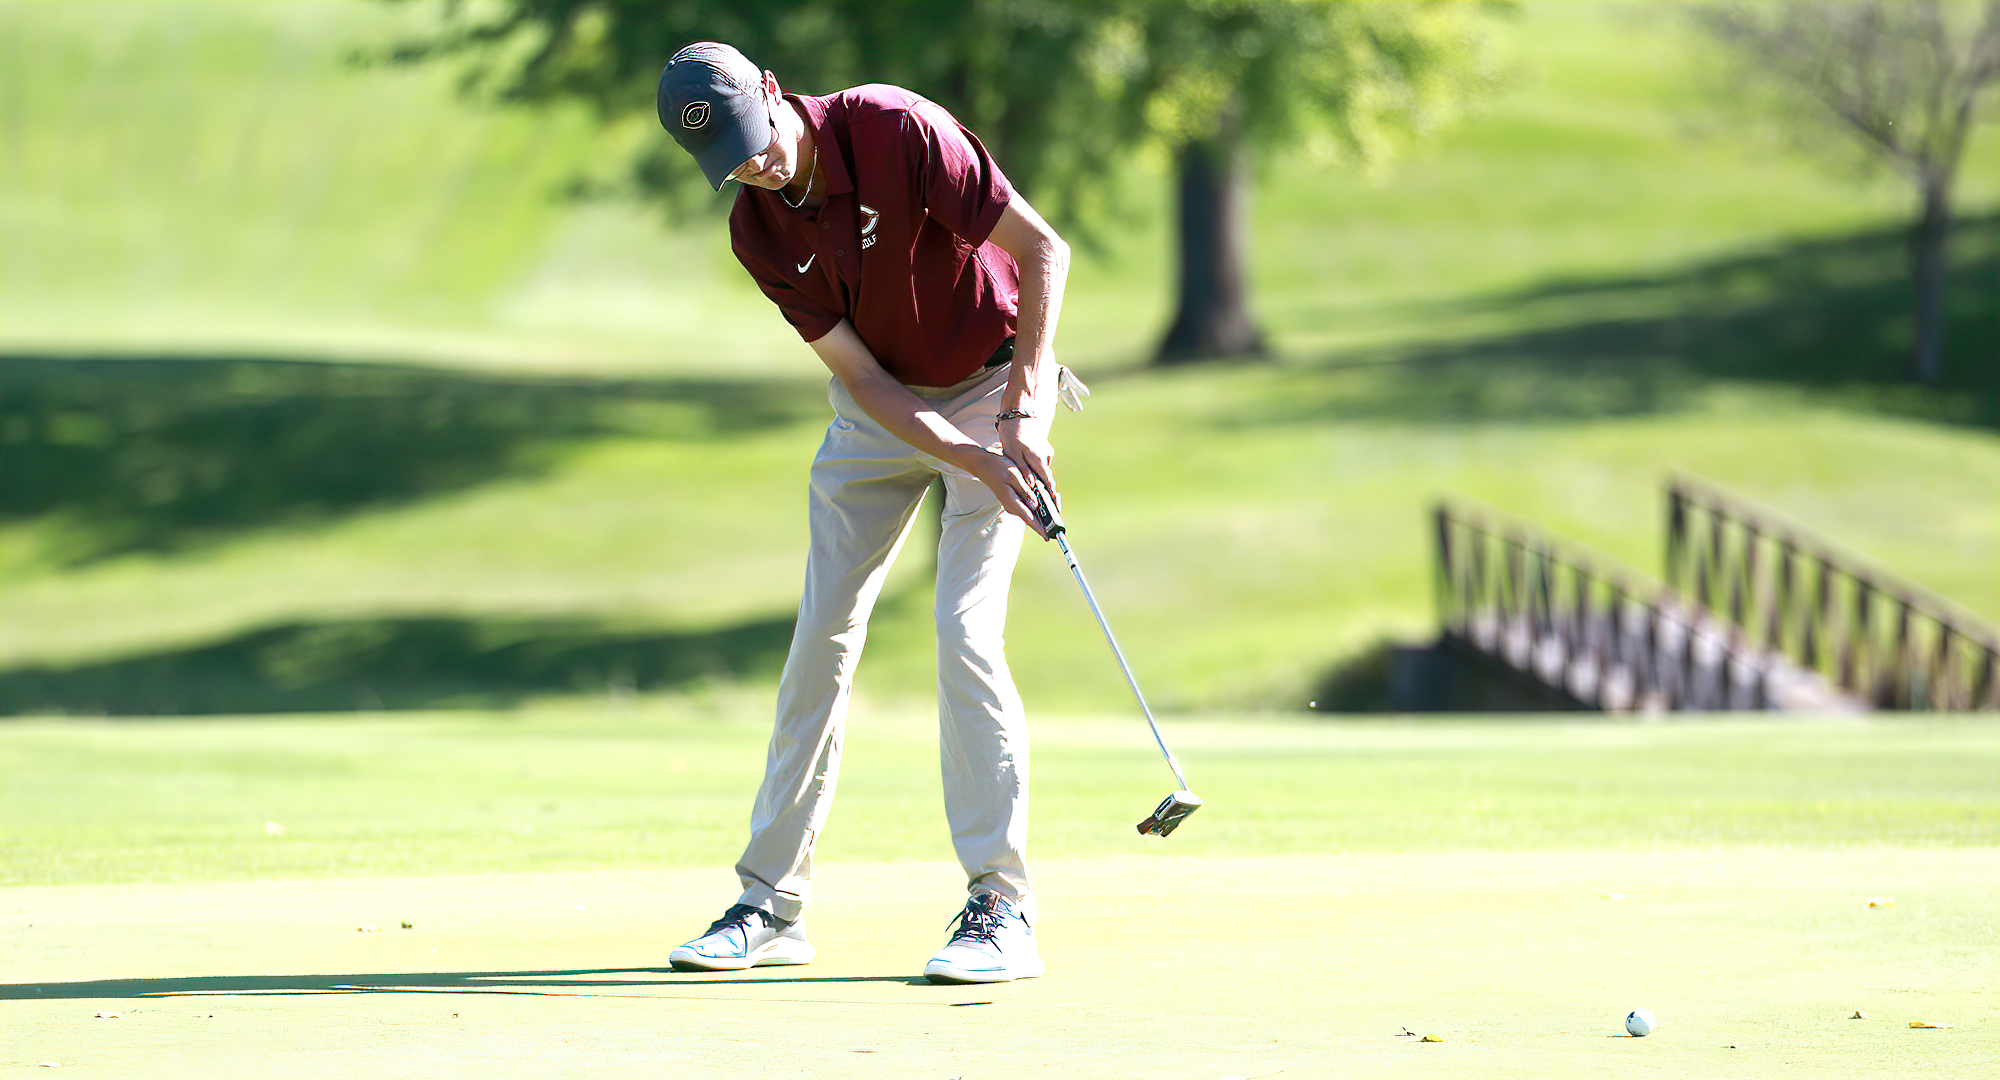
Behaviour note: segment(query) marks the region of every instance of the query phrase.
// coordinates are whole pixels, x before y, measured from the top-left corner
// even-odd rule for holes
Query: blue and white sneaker
[[[701,936],[673,950],[669,959],[675,971],[734,971],[758,966],[807,965],[814,959],[815,950],[807,940],[801,920],[785,922],[758,908],[740,904],[732,907]]]
[[[1038,977],[1045,973],[1045,964],[1040,958],[1033,929],[1009,899],[990,892],[975,893],[955,921],[951,941],[927,963],[923,974],[933,983],[991,983]]]

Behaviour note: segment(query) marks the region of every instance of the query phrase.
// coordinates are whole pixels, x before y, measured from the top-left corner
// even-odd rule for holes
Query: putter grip
[[[1029,485],[1034,495],[1033,509],[1044,534],[1052,540],[1056,535],[1066,532],[1066,528],[1055,507],[1053,499],[1046,495],[1041,484],[1031,479]]]

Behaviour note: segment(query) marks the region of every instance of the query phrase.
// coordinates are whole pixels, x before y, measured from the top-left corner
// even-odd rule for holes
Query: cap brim
[[[751,158],[765,150],[772,140],[772,129],[768,109],[745,110],[749,115],[730,117],[731,125],[720,132],[709,146],[694,156],[705,177],[715,190],[719,190],[732,172]]]

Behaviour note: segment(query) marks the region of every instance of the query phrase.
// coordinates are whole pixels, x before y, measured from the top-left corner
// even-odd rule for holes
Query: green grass
[[[355,69],[347,57],[431,27],[436,7],[319,0],[271,6],[207,2],[15,2],[0,34],[0,106],[10,178],[0,200],[0,341],[14,348],[275,352],[578,369],[797,371],[812,363],[728,256],[719,218],[700,214],[664,232],[656,212],[615,204],[578,204],[562,194],[577,178],[607,179],[635,141],[660,137],[648,117],[599,133],[580,112],[524,113],[457,99],[451,69]],[[1259,308],[1281,348],[1305,356],[1357,345],[1519,330],[1546,311],[1441,319],[1434,304],[1547,283],[1677,267],[1794,237],[1838,235],[1903,219],[1912,197],[1887,175],[1858,183],[1725,125],[1704,105],[1702,75],[1675,23],[1636,4],[1531,4],[1496,24],[1496,46],[1512,84],[1492,105],[1378,182],[1279,157],[1261,164],[1251,251]],[[1171,259],[1166,180],[1156,154],[1136,156],[1099,256],[1080,264],[1064,324],[1067,355],[1097,368],[1138,360],[1164,324]],[[1959,201],[1973,212],[2000,204],[2000,141],[1989,124],[1967,154]]]
[[[91,713],[507,705],[573,693],[684,692],[735,679],[766,691],[800,576],[804,470],[826,416],[815,363],[730,262],[717,219],[665,231],[649,210],[562,201],[566,181],[608,169],[643,126],[594,133],[581,115],[508,113],[454,100],[448,71],[357,71],[343,57],[428,24],[422,4],[9,4],[1,21],[0,360],[3,364],[0,710]],[[1682,38],[1631,8],[1532,4],[1498,31],[1516,86],[1379,185],[1270,160],[1253,206],[1255,301],[1281,352],[1273,364],[1164,373],[1138,367],[1164,318],[1169,249],[1158,160],[1133,160],[1124,217],[1075,273],[1061,344],[1099,393],[1057,429],[1077,548],[1151,697],[1170,709],[1300,707],[1329,670],[1385,638],[1429,633],[1427,508],[1442,493],[1479,498],[1656,572],[1662,475],[1680,468],[1748,495],[1992,619],[2000,615],[2000,444],[1979,427],[2000,277],[2000,157],[1988,128],[1962,177],[1950,388],[1921,393],[1894,380],[1906,323],[1898,233],[1908,198],[1885,178],[1858,185],[1750,139],[1686,133],[1700,114]],[[1036,709],[1124,709],[1126,692],[1058,558],[1036,549],[1017,576],[1009,654]],[[897,571],[875,626],[862,687],[880,700],[928,698],[931,664],[920,544]]]
[[[151,350],[452,358],[462,363],[558,365],[601,353],[620,363],[659,352],[657,341],[716,305],[747,312],[749,287],[710,268],[690,277],[685,269],[727,257],[726,248],[660,237],[656,216],[628,208],[578,207],[564,191],[617,155],[621,133],[598,133],[579,109],[527,114],[459,100],[450,70],[357,69],[350,56],[435,26],[438,7],[361,2],[252,3],[194,2],[7,3],[0,37],[0,105],[8,178],[0,212],[0,323],[11,348],[71,350]],[[741,326],[700,341],[705,348],[746,340]],[[749,334],[766,349],[784,340],[778,325]]]
[[[1040,717],[1034,721],[1035,852],[1053,858],[1156,852],[1242,856],[1313,852],[1676,848],[1715,845],[1979,847],[2000,841],[2000,732],[1990,722],[1946,719],[1887,723],[1720,721],[1687,724],[1306,722],[1235,716],[1171,721],[1168,731],[1208,807],[1161,849],[1131,829],[1171,783],[1137,719]],[[4,820],[6,885],[725,865],[740,851],[749,803],[761,774],[766,723],[739,695],[696,708],[561,709],[516,714],[150,722],[17,722],[0,732],[0,820]],[[931,722],[915,713],[861,709],[852,722],[838,810],[819,852],[831,864],[947,858]]]
[[[1840,235],[1904,218],[1915,198],[1894,177],[1843,175],[1780,149],[1769,136],[1733,127],[1716,111],[1687,37],[1671,13],[1643,4],[1531,3],[1500,23],[1496,40],[1514,83],[1484,113],[1442,132],[1435,145],[1378,182],[1268,164],[1256,207],[1258,288],[1265,314],[1287,347],[1307,354],[1429,335],[1446,338],[1516,332],[1547,321],[1568,321],[1575,313],[1505,307],[1469,313],[1451,310],[1451,298],[1507,295],[1560,280],[1589,281],[1684,267],[1799,237]],[[2000,156],[1990,127],[1969,156],[1958,194],[1967,208],[1990,208],[2000,201]]]
[[[186,531],[167,503],[131,522],[79,513],[11,531],[8,616],[0,622],[0,653],[15,671],[0,680],[13,709],[255,711],[301,707],[295,692],[341,708],[378,702],[499,704],[525,696],[616,689],[621,664],[636,678],[687,635],[717,635],[715,672],[765,679],[776,670],[765,628],[794,609],[804,537],[802,472],[818,436],[809,391],[774,394],[769,423],[717,435],[687,399],[614,406],[629,430],[562,438],[491,422],[506,455],[471,454],[475,480],[409,478],[419,497],[335,489],[329,509],[301,500],[295,525]],[[1701,407],[1644,417],[1467,423],[1325,422],[1299,410],[1357,373],[1260,368],[1104,379],[1089,412],[1062,420],[1063,468],[1077,550],[1151,698],[1170,709],[1232,704],[1300,708],[1327,667],[1388,634],[1420,639],[1431,625],[1425,512],[1434,496],[1453,491],[1494,503],[1654,573],[1660,564],[1660,476],[1680,468],[1753,496],[1989,616],[2000,612],[2000,501],[2000,447],[1978,432],[1836,410],[1761,393],[1705,394]],[[1009,652],[1031,706],[1127,708],[1126,691],[1060,558],[1037,545],[1017,573]],[[930,693],[926,559],[913,548],[892,581],[860,675],[865,691],[920,700]],[[323,439],[240,459],[224,493],[251,491],[374,451],[366,430],[314,422]],[[162,548],[67,565],[48,553],[78,550],[74,529],[98,528],[125,539],[143,525],[163,530]],[[492,650],[539,633],[562,658],[561,670]],[[352,632],[366,641],[304,672],[292,657]],[[213,684],[206,704],[172,688],[175,672]],[[378,456],[388,477],[407,429],[391,425]],[[701,673],[680,668],[636,685],[671,691]],[[451,462],[449,427],[422,460]],[[594,397],[550,395],[593,417]],[[189,471],[214,461],[193,443]],[[316,397],[307,412],[349,415]]]
[[[1989,1054],[1995,840],[2000,840],[2000,727],[1988,718],[1803,721],[1330,723],[1233,716],[1172,720],[1169,732],[1209,805],[1167,841],[1141,840],[1131,826],[1171,783],[1133,717],[1035,719],[1033,862],[1048,976],[1018,984],[934,987],[915,977],[964,897],[940,810],[930,720],[913,711],[855,710],[838,805],[814,856],[813,965],[701,976],[664,971],[664,955],[726,905],[765,738],[757,707],[725,693],[696,708],[548,709],[486,714],[124,721],[15,721],[0,728],[0,832],[9,1062],[172,1076],[263,1073],[306,1052],[312,1072],[359,1076],[689,1075],[693,1076],[1082,1075],[1110,1077],[1304,1075],[1459,1077],[1977,1075]],[[739,1022],[748,1012],[809,1036],[745,1050]],[[1661,1018],[1653,1037],[1624,1039],[1619,1018],[1643,1005]]]

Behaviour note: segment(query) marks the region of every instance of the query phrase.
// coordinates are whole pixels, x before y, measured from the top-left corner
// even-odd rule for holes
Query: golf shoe
[[[813,961],[815,950],[806,938],[802,921],[782,922],[763,910],[746,905],[734,905],[702,935],[673,950],[669,959],[674,971],[718,971],[741,970],[758,966],[803,965]]]
[[[928,962],[923,972],[932,983],[988,983],[1042,976],[1046,967],[1040,958],[1033,929],[1011,901],[990,891],[974,894],[955,921],[951,941]]]

